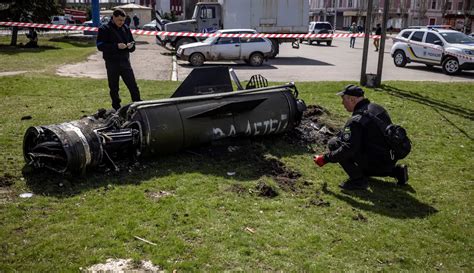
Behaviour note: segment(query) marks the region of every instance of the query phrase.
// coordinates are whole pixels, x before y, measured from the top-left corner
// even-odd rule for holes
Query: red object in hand
[[[324,155],[315,155],[313,159],[315,163],[316,164],[320,167],[324,166],[326,163],[324,157]]]

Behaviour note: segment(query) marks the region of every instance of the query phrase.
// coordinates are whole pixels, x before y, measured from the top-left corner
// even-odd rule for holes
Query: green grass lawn
[[[413,151],[403,162],[409,166],[410,176],[409,186],[397,187],[391,178],[373,179],[367,192],[342,193],[336,185],[346,177],[340,167],[334,164],[317,169],[307,148],[293,145],[278,137],[239,142],[240,150],[236,153],[227,152],[215,157],[186,152],[144,160],[117,173],[92,172],[82,177],[61,176],[43,172],[32,172],[23,166],[22,137],[28,126],[55,124],[80,118],[110,104],[106,81],[60,77],[49,74],[56,65],[47,63],[45,73],[0,77],[0,250],[0,271],[75,271],[112,258],[131,258],[135,260],[149,260],[169,271],[275,270],[292,271],[470,271],[474,269],[473,189],[474,83],[386,82],[381,90],[366,89],[367,97],[389,109],[393,121],[406,127],[413,141]],[[343,124],[348,116],[335,93],[348,82],[315,82],[311,83],[296,83],[301,97],[308,104],[318,104],[329,110],[328,117],[336,124]],[[284,188],[268,172],[269,159],[279,160],[288,168],[302,174],[294,188]],[[143,99],[168,98],[179,84],[172,82],[139,81]],[[257,185],[263,182],[272,185],[279,195],[273,198],[258,195]],[[17,197],[23,192],[34,192],[33,198],[24,199]],[[122,86],[123,102],[130,100],[126,87]],[[135,235],[153,242],[156,246],[136,240]],[[71,50],[86,51],[91,48],[72,46]],[[64,54],[61,62],[73,60]],[[13,59],[20,62],[26,52]],[[227,176],[228,171],[236,171],[236,176]],[[326,148],[315,145],[314,150],[321,151]],[[37,56],[48,58],[46,51]],[[26,115],[32,119],[21,120]]]

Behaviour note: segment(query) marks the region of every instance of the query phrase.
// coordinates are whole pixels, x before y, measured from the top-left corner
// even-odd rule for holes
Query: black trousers
[[[112,107],[117,110],[121,107],[121,100],[119,94],[119,79],[121,76],[130,93],[132,101],[140,101],[140,93],[135,78],[134,73],[129,60],[123,60],[117,61],[105,60],[106,67],[111,100],[112,100]]]
[[[344,170],[346,172],[350,179],[358,179],[366,177],[375,176],[384,177],[386,176],[395,177],[395,165],[396,161],[392,161],[382,160],[366,154],[360,153],[353,157],[340,162],[339,163]],[[328,147],[331,152],[339,148],[343,143],[336,137],[332,137],[328,142]]]

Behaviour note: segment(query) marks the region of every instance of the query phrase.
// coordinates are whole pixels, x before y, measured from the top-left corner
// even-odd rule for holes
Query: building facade
[[[391,0],[389,4],[390,9],[388,14],[387,27],[391,27],[396,30],[405,28],[409,26],[444,25],[449,25],[458,30],[466,32],[474,31],[474,0]],[[367,0],[309,0],[310,6],[310,20],[315,21],[329,21],[338,29],[346,29],[354,22],[360,25],[365,25],[367,13]],[[381,23],[382,19],[384,0],[373,0],[373,7],[372,14],[373,24]]]

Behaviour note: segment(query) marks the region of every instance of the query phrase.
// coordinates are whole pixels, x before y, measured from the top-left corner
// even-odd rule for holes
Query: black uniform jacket
[[[126,44],[134,41],[133,37],[129,28],[125,24],[119,28],[112,21],[99,27],[98,35],[96,43],[98,49],[103,52],[103,58],[107,61],[129,61],[129,53],[135,51],[135,45],[130,49],[127,48],[123,49],[118,49],[118,44],[122,43]]]
[[[385,122],[387,125],[392,123],[388,114],[384,108],[376,104],[372,103],[366,98],[356,105],[351,118],[347,122],[338,137],[341,143],[339,148],[326,154],[325,157],[326,162],[331,162],[335,163],[347,160],[353,160],[357,161],[356,158],[363,158],[369,161],[390,161],[390,154],[388,145],[385,140],[382,132],[375,122],[368,115],[364,115],[364,112],[368,112]]]

